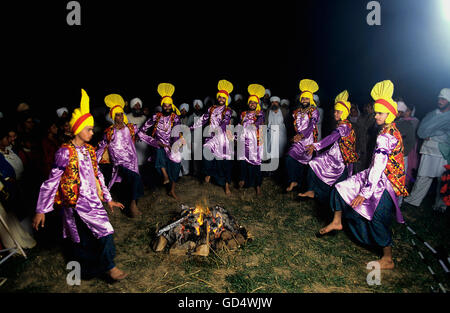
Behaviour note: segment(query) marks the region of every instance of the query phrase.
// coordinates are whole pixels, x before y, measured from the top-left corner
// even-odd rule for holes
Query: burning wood
[[[226,209],[217,205],[211,209],[200,206],[192,208],[182,204],[180,216],[176,221],[162,228],[156,233],[157,239],[152,247],[157,252],[163,251],[167,245],[170,247],[169,254],[182,255],[188,254],[195,255],[208,256],[210,247],[217,250],[225,248],[233,250],[244,244],[248,239],[247,231],[237,223],[235,219],[230,215]]]

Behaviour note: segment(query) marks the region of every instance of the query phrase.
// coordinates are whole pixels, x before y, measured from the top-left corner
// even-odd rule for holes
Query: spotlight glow
[[[449,22],[450,22],[450,0],[441,0],[442,2],[442,8],[445,20]]]

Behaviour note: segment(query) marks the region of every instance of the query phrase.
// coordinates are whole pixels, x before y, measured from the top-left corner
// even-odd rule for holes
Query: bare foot
[[[394,269],[395,266],[393,261],[392,258],[388,258],[382,257],[378,262],[380,265],[380,269],[382,269],[389,270]]]
[[[136,201],[132,201],[130,207],[130,213],[132,214],[130,214],[132,218],[134,218],[142,215],[142,213],[137,206],[135,202]]]
[[[245,184],[245,181],[239,181],[239,185],[238,183],[239,187],[239,188],[243,188]]]
[[[256,189],[256,195],[259,196],[262,194],[261,191],[261,187],[257,186]]]
[[[114,280],[118,281],[123,279],[129,275],[116,267],[115,267],[108,271],[108,275]]]
[[[176,200],[180,200],[179,199],[175,193],[174,191],[171,191],[167,194],[172,197]]]
[[[206,176],[204,180],[205,183],[209,183],[210,181],[211,176],[210,178],[210,176]]]
[[[231,191],[229,187],[228,182],[225,187],[225,191],[226,195],[231,195]]]
[[[329,232],[334,230],[338,230],[338,231],[343,229],[343,227],[341,223],[337,223],[333,222],[331,223],[325,227],[319,230],[319,232],[322,236],[323,235]]]
[[[169,183],[170,183],[170,179],[168,177],[164,177],[163,185],[165,185]]]
[[[315,192],[313,191],[308,191],[304,193],[299,193],[298,195],[299,197],[303,197],[314,198],[315,194]]]
[[[285,190],[288,192],[292,191],[298,184],[297,182],[292,182],[288,188]]]

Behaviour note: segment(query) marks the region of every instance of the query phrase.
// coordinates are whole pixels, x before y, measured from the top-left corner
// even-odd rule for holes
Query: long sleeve
[[[103,139],[98,143],[96,151],[97,162],[100,163],[102,157],[104,153],[104,151],[107,146],[107,139],[106,134],[104,134]]]
[[[152,118],[147,120],[144,125],[140,128],[137,134],[140,140],[144,141],[145,142],[149,145],[154,147],[157,148],[159,147],[157,140],[151,136],[147,135],[146,132],[155,124],[157,117],[158,116],[154,114]]]
[[[301,134],[306,138],[313,132],[314,126],[318,123],[319,115],[317,108],[313,112],[308,124],[308,125],[305,130],[300,131],[300,135]]]
[[[193,130],[197,128],[202,127],[207,123],[209,119],[210,113],[209,113],[211,109],[209,109],[207,113],[204,114],[194,122],[193,126],[190,127],[190,130]]]
[[[329,146],[338,140],[342,137],[347,137],[350,131],[348,127],[344,124],[339,126],[335,130],[334,129],[330,135],[324,138],[319,142],[313,144],[316,150],[319,151]]]
[[[61,178],[64,172],[69,160],[69,150],[66,148],[60,148],[55,155],[55,163],[53,169],[51,170],[49,178],[41,185],[39,196],[36,209],[36,213],[47,213],[53,210],[53,206],[55,197],[60,183]]]
[[[257,119],[255,122],[255,126],[257,127],[258,130],[259,126],[266,124],[265,123],[265,116],[264,114],[260,112],[260,114],[258,114]]]
[[[106,185],[104,179],[104,177],[101,171],[99,169],[98,171],[98,176],[100,184],[103,194],[104,198],[104,202],[108,202],[112,201],[112,197],[110,194],[109,190]]]
[[[219,126],[222,130],[224,133],[226,130],[226,128],[230,123],[231,118],[232,114],[232,110],[228,108],[225,108],[226,111],[224,117],[221,122]]]
[[[386,134],[378,136],[377,141],[377,148],[376,146],[373,162],[368,174],[367,179],[364,185],[361,189],[359,194],[366,199],[370,198],[374,192],[384,170],[385,170],[389,156],[393,149],[395,148],[397,141],[394,137]]]

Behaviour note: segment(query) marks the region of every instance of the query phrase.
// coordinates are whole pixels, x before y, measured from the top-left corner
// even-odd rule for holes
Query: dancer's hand
[[[45,220],[45,214],[43,213],[36,213],[33,219],[32,224],[32,228],[35,228],[33,229],[38,230],[40,224],[42,228],[44,228]]]
[[[354,208],[356,208],[362,204],[366,199],[362,196],[358,195],[351,203],[351,207]]]
[[[306,148],[306,150],[308,154],[308,155],[312,155],[312,154],[314,151],[315,150],[314,145],[308,145]]]
[[[110,201],[107,203],[109,208],[111,211],[112,214],[114,211],[114,207],[118,207],[122,210],[124,207],[124,205],[118,202],[112,201]]]

